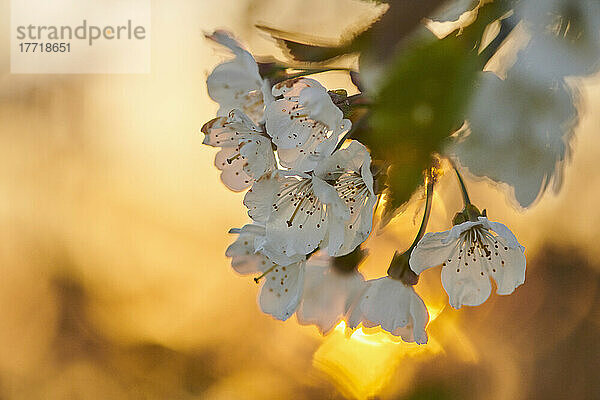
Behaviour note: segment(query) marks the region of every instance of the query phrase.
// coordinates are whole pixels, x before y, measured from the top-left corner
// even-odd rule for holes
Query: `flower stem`
[[[471,203],[466,186],[463,179],[454,162],[455,161],[449,160],[457,176],[460,186],[463,199],[463,200],[465,207],[471,204]]]
[[[425,209],[422,220],[421,225],[417,234],[413,242],[409,248],[406,252],[408,255],[413,250],[424,235],[429,219],[431,211],[433,195],[434,183],[434,179],[430,178],[430,173],[428,170],[428,175],[426,183],[426,198]]]
[[[430,168],[427,172],[426,187],[426,203],[422,221],[418,232],[412,244],[405,252],[401,254],[397,251],[395,252],[387,272],[390,277],[394,279],[399,280],[408,286],[413,286],[417,284],[419,279],[418,275],[412,271],[409,264],[410,256],[412,252],[424,235],[430,217],[435,179],[434,168]]]
[[[299,67],[300,71],[296,73],[285,74],[279,77],[275,78],[271,80],[271,84],[275,84],[286,80],[298,78],[306,76],[325,72],[336,71],[346,71],[350,70],[347,68],[331,67],[327,68],[322,68],[308,69],[300,68]],[[290,66],[289,68],[294,68]]]

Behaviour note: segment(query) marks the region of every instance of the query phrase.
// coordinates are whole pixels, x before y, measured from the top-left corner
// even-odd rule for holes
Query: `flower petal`
[[[337,131],[341,128],[339,126],[343,117],[343,113],[333,102],[326,89],[322,87],[317,87],[313,86],[302,89],[299,94],[298,103],[308,111],[309,116],[312,120],[319,121],[325,124],[330,131]]]
[[[328,155],[326,149],[329,148],[333,149],[331,145],[325,147],[321,144],[328,142],[329,130],[319,122],[307,119],[301,111],[295,111],[295,103],[286,99],[281,99],[270,103],[265,112],[266,130],[278,148],[278,154],[282,166],[302,171],[308,171],[312,169],[317,161]],[[305,157],[317,160],[309,160],[309,164],[305,164]],[[335,136],[333,146],[337,143],[337,136]]]
[[[264,277],[264,283],[261,289],[258,302],[261,309],[264,313],[272,315],[275,318],[284,321],[288,319],[296,310],[300,302],[304,279],[304,269],[305,261],[285,266],[277,266]]]
[[[509,241],[499,235],[496,239],[499,245],[497,250],[498,256],[493,256],[488,259],[488,271],[490,275],[497,283],[497,293],[500,295],[507,295],[512,293],[519,286],[525,282],[526,262],[524,251],[519,247],[509,247]]]
[[[285,266],[292,264],[305,259],[305,256],[297,254],[288,256],[273,246],[266,237],[264,232],[262,236],[257,236],[254,241],[255,251],[264,254],[269,260],[278,265]]]
[[[325,180],[334,179],[338,179],[340,175],[346,172],[351,172],[360,173],[364,164],[370,164],[370,156],[366,147],[356,140],[352,140],[347,148],[340,149],[336,151],[329,157],[321,162],[319,166],[315,170],[315,174]]]
[[[441,277],[442,284],[449,297],[449,301],[451,306],[459,310],[463,305],[472,306],[478,306],[487,300],[491,293],[491,283],[485,258],[481,257],[475,257],[471,258],[464,255],[455,257],[451,256],[451,260],[442,268]]]
[[[301,303],[297,313],[298,321],[302,324],[315,324],[322,333],[326,334],[332,330],[346,313],[351,304],[361,292],[364,282],[362,275],[356,271],[348,272],[341,272],[330,266],[328,262],[317,264],[318,260],[308,260],[306,268],[306,275]]]
[[[246,162],[243,168],[245,173],[254,179],[259,179],[264,175],[276,169],[276,163],[270,140],[264,137],[258,137],[251,141],[243,143],[240,148],[240,155]]]
[[[258,68],[252,56],[248,53],[243,53],[230,61],[217,65],[207,79],[207,86],[209,97],[221,105],[221,109],[217,115],[226,116],[233,109],[237,108],[244,110],[248,99],[246,96],[254,92],[262,100],[262,80],[258,72]]]
[[[298,179],[293,177],[279,178],[279,187],[277,195],[270,205],[272,212],[266,224],[268,244],[276,251],[289,256],[296,254],[307,254],[316,249],[326,235],[328,224],[327,213],[324,202],[316,192],[313,184],[315,179]]]
[[[332,215],[328,215],[328,221],[329,221],[327,233],[322,242],[320,246],[327,254],[331,256],[335,256],[340,250],[344,244],[346,222],[340,218]]]
[[[331,240],[328,247],[328,253],[333,256],[339,256],[347,254],[354,250],[358,245],[365,241],[371,232],[373,213],[377,199],[373,191],[373,180],[370,170],[370,156],[366,147],[357,141],[353,140],[348,147],[336,151],[315,169],[315,174],[321,178],[330,181],[335,181],[335,188],[338,195],[345,204],[348,214],[340,218],[345,221],[343,239],[341,243],[335,243],[340,247],[334,246]]]
[[[410,255],[409,264],[411,268],[417,275],[427,269],[441,264],[447,260],[455,250],[457,246],[457,241],[447,242],[446,241],[451,231],[443,231],[445,232],[428,233],[420,240]]]
[[[223,183],[230,189],[234,191],[242,191],[252,185],[253,179],[244,169],[246,162],[245,157],[240,156],[240,149],[237,147],[228,147],[224,148],[216,154],[214,163],[217,168],[222,171],[220,178]]]
[[[259,73],[258,66],[252,55],[237,42],[230,33],[223,31],[217,31],[207,37],[223,45],[231,50],[235,56],[233,60],[217,65],[207,78],[207,87],[209,96],[220,105],[217,115],[226,116],[233,109],[241,109],[255,121],[258,122],[262,120],[264,111],[263,90],[264,83]]]
[[[212,40],[221,45],[225,46],[235,54],[242,53],[240,52],[246,51],[240,43],[235,39],[231,33],[225,30],[218,29],[211,34],[205,36],[209,39]]]
[[[267,132],[278,147],[278,153],[281,165],[285,167],[301,171],[309,171],[316,167],[321,160],[332,152],[336,145],[340,135],[351,128],[351,122],[343,118],[343,113],[333,102],[326,89],[316,81],[308,78],[299,78],[279,83],[273,87],[273,96],[285,96],[269,104],[265,111],[265,124]]]
[[[272,176],[265,176],[254,183],[251,189],[245,195],[243,203],[248,209],[248,215],[256,222],[265,224],[270,216],[272,211],[272,205],[275,197],[280,188],[278,179]]]
[[[229,112],[227,117],[217,117],[203,125],[201,132],[205,134],[203,144],[209,145],[215,147],[229,147],[238,146],[243,141],[255,140],[260,138],[264,138],[262,130],[242,111],[237,109],[233,109]]]
[[[348,220],[350,217],[350,211],[340,198],[334,187],[323,180],[313,175],[312,182],[314,191],[316,195],[322,202],[327,204],[328,213],[343,220]]]
[[[321,88],[321,90],[326,90],[319,82],[315,80],[310,78],[301,77],[287,80],[279,83],[273,86],[272,91],[272,95],[276,97],[283,96],[288,97],[297,97],[302,90],[309,87]]]
[[[427,344],[428,338],[425,328],[429,320],[429,316],[428,311],[424,302],[413,290],[414,295],[411,302],[410,310],[412,322],[412,334],[414,341],[418,344]],[[411,341],[410,334],[411,329],[409,329],[409,333],[402,336],[405,341]]]
[[[320,135],[311,140],[307,141],[303,146],[289,149],[278,147],[278,155],[282,166],[298,171],[306,172],[314,170],[325,159],[333,152],[338,140],[338,135],[333,135],[329,138]]]
[[[263,135],[262,130],[253,123],[242,111],[234,109],[229,113],[228,117],[218,117],[206,123],[201,130],[205,135],[203,143],[211,146],[224,148],[215,157],[215,166],[222,171],[221,179],[227,187],[235,191],[242,191],[251,185],[253,181],[272,171],[276,168],[276,163],[270,140]]]
[[[235,242],[228,247],[225,254],[232,259],[231,265],[236,272],[243,275],[259,273],[267,270],[275,264],[269,261],[264,255],[255,253],[254,243],[257,236],[264,236],[265,230],[264,226],[252,225],[246,225],[242,228],[234,232],[240,234]]]
[[[524,252],[524,246],[520,245],[516,237],[509,228],[505,225],[499,222],[495,222],[491,221],[484,217],[479,217],[479,220],[483,222],[485,227],[492,230],[505,239],[506,245],[511,248],[519,248]]]
[[[378,198],[374,196],[369,196],[360,204],[353,204],[350,208],[350,219],[342,225],[344,226],[342,245],[333,253],[329,253],[334,256],[342,256],[350,253],[366,240],[370,234],[372,229],[374,208]]]
[[[367,281],[367,288],[362,295],[360,300],[353,307],[348,318],[348,324],[351,328],[355,328],[362,322],[363,326],[368,327],[378,326],[396,336],[400,336],[406,341],[414,341],[420,344],[427,343],[425,328],[429,318],[427,310],[423,302],[411,286],[405,286],[402,282],[394,280],[388,277]]]

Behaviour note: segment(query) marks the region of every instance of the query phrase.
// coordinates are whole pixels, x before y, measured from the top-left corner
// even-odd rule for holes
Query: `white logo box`
[[[149,73],[151,54],[151,11],[150,0],[11,0],[11,73]]]

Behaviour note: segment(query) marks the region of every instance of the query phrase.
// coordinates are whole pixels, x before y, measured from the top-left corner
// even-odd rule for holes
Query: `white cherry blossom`
[[[428,339],[425,329],[429,319],[428,311],[423,301],[414,290],[412,286],[406,286],[400,281],[387,277],[366,281],[366,288],[357,302],[352,306],[348,319],[348,326],[353,329],[360,324],[367,328],[379,326],[384,330],[396,336],[400,336],[404,341],[425,344]]]
[[[370,155],[366,147],[354,139],[347,148],[338,150],[330,157],[324,160],[315,170],[315,174],[320,176],[327,181],[335,180],[334,186],[339,196],[345,203],[350,213],[350,217],[344,226],[344,237],[341,245],[332,242],[330,247],[336,250],[330,255],[341,256],[349,253],[366,240],[372,229],[374,207],[378,200],[373,189],[373,178],[370,167],[371,163]]]
[[[297,78],[276,84],[271,91],[274,96],[284,97],[271,103],[267,106],[265,113],[266,130],[278,148],[278,155],[282,166],[300,171],[311,171],[325,157],[333,151],[341,134],[347,132],[351,126],[351,122],[343,117],[342,111],[334,104],[325,87],[315,80],[308,78]]]
[[[276,162],[270,139],[264,135],[261,129],[257,126],[240,110],[232,110],[227,117],[218,117],[206,123],[201,129],[205,136],[203,143],[215,147],[221,147],[215,158],[215,166],[222,171],[221,179],[228,188],[235,191],[241,191],[252,185],[253,181],[272,171],[276,168]]]
[[[263,121],[265,105],[272,101],[269,82],[262,79],[259,73],[258,65],[252,55],[235,40],[230,33],[222,30],[218,30],[206,37],[228,48],[235,55],[234,59],[217,65],[207,79],[208,95],[220,105],[217,116],[226,116],[233,109],[241,109],[256,123]]]
[[[315,324],[323,335],[331,331],[346,314],[351,306],[360,294],[364,287],[364,277],[355,269],[348,271],[342,271],[332,265],[332,258],[324,255],[313,255],[306,264],[304,287],[301,302],[296,315],[301,324]]]
[[[280,320],[287,320],[297,309],[300,301],[303,288],[304,277],[305,257],[299,257],[295,259],[288,259],[291,263],[287,265],[281,265],[277,264],[255,249],[255,244],[265,233],[265,228],[259,225],[251,224],[238,229],[233,229],[229,232],[239,234],[237,240],[227,248],[226,255],[232,258],[232,266],[237,273],[244,274],[253,274],[262,273],[261,277],[263,282],[258,298],[258,302],[262,311]]]
[[[343,221],[349,220],[350,212],[337,193],[334,187],[317,176],[301,174],[291,176],[281,171],[276,172],[257,181],[247,193],[244,199],[244,203],[248,209],[249,216],[257,223],[266,224],[266,241],[275,252],[289,257],[298,254],[303,255],[308,254],[316,249],[328,234],[332,243],[343,243]]]
[[[271,248],[277,253],[289,256],[296,254],[308,254],[320,246],[331,256],[341,256],[349,253],[365,240],[371,231],[373,210],[376,202],[376,197],[373,190],[373,178],[370,171],[370,157],[366,148],[357,141],[353,141],[348,148],[339,150],[322,162],[314,173],[308,174],[287,171],[279,171],[263,178],[255,183],[244,199],[244,204],[249,208],[249,216],[256,222],[266,225],[266,240]]]
[[[426,234],[412,252],[409,263],[412,270],[418,274],[433,266],[442,265],[441,279],[443,286],[449,297],[450,304],[457,309],[464,305],[475,306],[482,304],[490,296],[491,290],[490,276],[496,281],[498,295],[509,295],[525,281],[526,260],[524,254],[524,247],[520,245],[512,232],[504,224],[490,221],[485,217],[479,217],[477,221],[469,221],[453,226],[450,231]]]

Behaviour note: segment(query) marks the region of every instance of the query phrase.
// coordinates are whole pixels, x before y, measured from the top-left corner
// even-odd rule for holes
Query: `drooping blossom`
[[[235,191],[241,191],[252,185],[253,181],[276,169],[276,162],[270,139],[266,137],[260,128],[241,111],[234,109],[225,117],[218,117],[206,123],[201,129],[205,136],[203,143],[215,147],[221,147],[215,158],[215,166],[222,171],[221,179],[228,188]]]
[[[368,328],[379,326],[384,330],[396,336],[400,336],[404,341],[425,344],[428,339],[425,329],[429,319],[428,311],[423,301],[410,285],[406,285],[400,281],[387,277],[366,281],[366,288],[357,302],[352,306],[348,319],[348,326],[353,329],[361,325]]]
[[[297,312],[298,321],[302,324],[315,324],[322,333],[326,334],[332,330],[344,316],[360,294],[364,287],[364,277],[354,268],[348,271],[343,271],[333,265],[331,257],[324,255],[313,255],[307,262],[305,269],[305,279],[301,302]]]
[[[469,221],[453,226],[450,231],[426,234],[412,252],[409,263],[412,270],[418,274],[431,267],[442,265],[441,279],[443,286],[449,297],[450,304],[457,309],[464,305],[475,306],[482,304],[490,296],[491,290],[490,278],[494,279],[497,285],[497,293],[501,295],[509,295],[525,281],[526,260],[524,254],[524,247],[519,244],[516,238],[506,225],[490,221],[485,217],[480,216],[477,221]]]
[[[271,91],[275,97],[284,96],[269,104],[265,112],[265,121],[267,133],[271,136],[278,149],[278,155],[282,166],[304,172],[313,170],[320,161],[331,153],[335,147],[341,134],[347,132],[351,126],[351,122],[343,117],[342,111],[334,104],[325,87],[315,80],[308,78],[297,78],[276,84]]]

